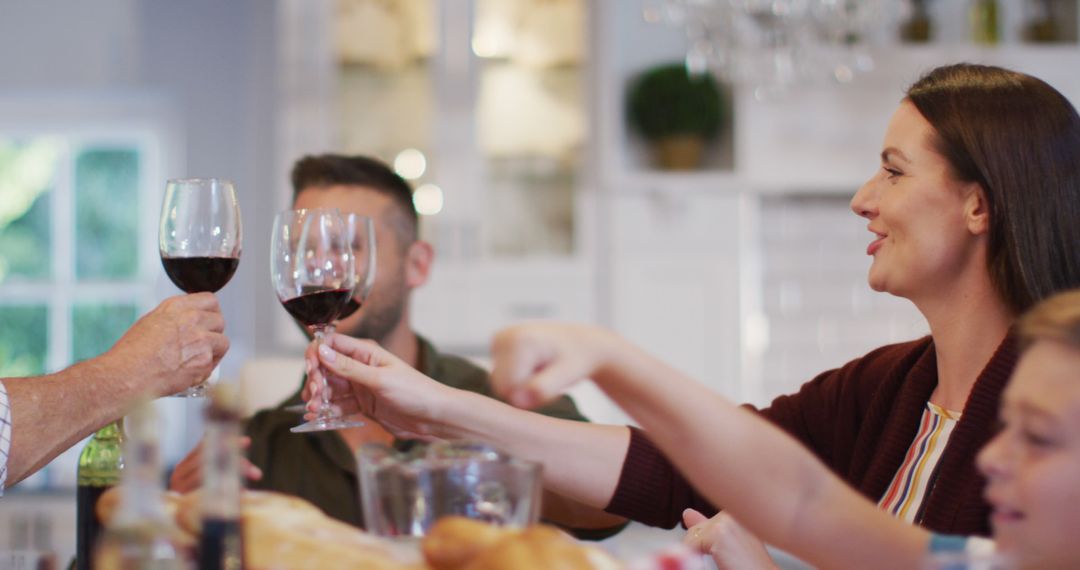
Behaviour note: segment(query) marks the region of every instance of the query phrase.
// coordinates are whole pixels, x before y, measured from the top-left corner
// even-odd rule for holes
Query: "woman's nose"
[[[876,204],[876,193],[875,186],[877,177],[876,175],[865,182],[856,192],[850,202],[850,209],[857,215],[869,219],[873,218],[876,214],[877,209]]]

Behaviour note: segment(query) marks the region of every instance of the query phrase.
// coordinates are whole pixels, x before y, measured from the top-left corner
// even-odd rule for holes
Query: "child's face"
[[[1058,342],[1042,340],[1037,342],[1024,353],[1003,396],[1001,416],[1004,424],[1002,431],[981,452],[978,459],[979,468],[988,479],[985,496],[993,507],[992,523],[995,537],[1001,550],[1014,553],[1023,564],[1044,567],[1080,567],[1080,351]]]

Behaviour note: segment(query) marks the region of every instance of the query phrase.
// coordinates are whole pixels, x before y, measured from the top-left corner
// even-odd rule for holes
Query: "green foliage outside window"
[[[61,148],[59,143],[49,139],[37,139],[28,143],[0,140],[0,282],[13,278],[36,280],[48,279],[50,275],[50,197]]]
[[[45,367],[48,343],[47,335],[48,329],[48,311],[44,305],[16,305],[0,306],[0,377],[18,377],[45,373]]]
[[[75,165],[76,239],[76,274],[79,279],[122,279],[135,277],[137,269],[138,189],[139,167],[138,152],[129,148],[96,148],[82,151],[77,157]]]
[[[72,310],[72,358],[75,362],[97,356],[109,349],[137,319],[137,308],[131,304],[117,304],[107,305],[86,303],[75,305]]]

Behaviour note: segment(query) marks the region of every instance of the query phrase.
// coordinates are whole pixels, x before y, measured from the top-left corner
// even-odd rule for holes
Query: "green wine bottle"
[[[123,432],[121,419],[102,428],[91,437],[80,453],[77,470],[77,537],[76,566],[78,570],[88,570],[91,566],[93,549],[103,527],[95,512],[95,508],[99,498],[105,491],[119,483],[124,464],[122,450]]]

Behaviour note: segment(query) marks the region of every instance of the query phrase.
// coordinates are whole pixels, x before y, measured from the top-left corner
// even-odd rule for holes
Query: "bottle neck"
[[[238,386],[223,382],[212,387],[210,391],[210,401],[206,411],[206,425],[203,443],[203,485],[202,506],[204,519],[238,520],[240,515],[241,471],[241,436]]]
[[[97,431],[92,437],[98,440],[108,440],[123,441],[123,418],[121,417],[120,419],[108,424]]]
[[[124,452],[125,463],[121,480],[122,491],[117,520],[118,524],[135,524],[164,521],[168,520],[164,507],[164,486],[162,477],[157,423],[158,419],[151,403],[147,401],[137,405],[128,418],[127,431]]]
[[[228,520],[239,518],[240,510],[241,477],[240,468],[240,429],[238,421],[227,419],[212,419],[206,424],[203,446],[203,474],[202,505],[204,518],[214,518]]]
[[[163,503],[164,486],[161,475],[158,447],[156,441],[130,441],[126,448],[127,464],[122,473],[122,494],[117,520],[118,524],[168,520]]]
[[[101,487],[110,487],[116,485],[119,481],[123,467],[123,438],[122,420],[118,420],[98,430],[89,440],[84,447],[79,456],[77,473],[77,482],[78,486]]]

